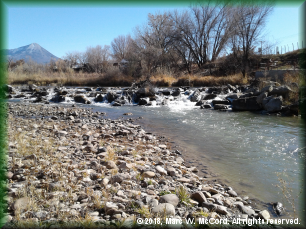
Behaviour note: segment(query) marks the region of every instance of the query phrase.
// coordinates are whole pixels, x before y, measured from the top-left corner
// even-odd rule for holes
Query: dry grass
[[[60,72],[61,73],[56,72],[50,73],[38,73],[30,74],[14,72],[8,72],[8,84],[28,84],[33,83],[39,86],[43,86],[53,84],[68,86],[130,86],[134,79],[132,77],[128,77],[121,74],[114,76],[112,74],[104,73],[106,74],[88,73],[81,73],[83,72],[78,73],[70,72],[66,73]]]
[[[115,161],[117,160],[117,156],[116,149],[110,146],[108,146],[107,149],[107,154],[105,158],[105,161]]]
[[[187,204],[187,205],[190,204],[190,196],[186,188],[182,185],[180,187],[176,189],[176,194],[178,197],[180,201],[180,203]]]
[[[104,74],[92,73],[84,73],[82,72],[76,73],[72,71],[65,72],[42,72],[34,73],[12,72],[8,72],[8,83],[13,85],[34,83],[39,86],[43,86],[53,84],[67,86],[130,86],[136,79],[130,76],[126,76],[116,69],[111,69]],[[159,71],[150,77],[150,80],[154,85],[159,87],[182,86],[219,86],[229,84],[247,84],[247,78],[243,78],[241,74],[221,77],[211,76],[183,75],[183,76],[175,77],[173,73],[168,71]]]
[[[177,80],[177,82],[173,83],[173,86],[192,86],[196,87],[203,86],[220,86],[228,84],[239,85],[246,84],[248,83],[248,79],[243,77],[242,74],[234,74],[236,75],[218,77],[212,76],[204,76],[190,75],[179,77]]]
[[[155,85],[159,87],[170,87],[173,83],[177,82],[177,79],[174,77],[169,75],[161,74],[157,74],[159,75],[155,75],[151,77],[150,76],[150,81]]]

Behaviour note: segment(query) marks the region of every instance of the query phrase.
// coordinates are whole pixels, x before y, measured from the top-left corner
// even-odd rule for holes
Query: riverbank
[[[253,209],[247,197],[238,197],[239,189],[235,191],[226,186],[206,179],[197,175],[198,168],[186,165],[183,155],[179,155],[178,151],[172,149],[162,136],[157,137],[150,133],[145,132],[139,125],[134,125],[132,119],[118,120],[105,119],[103,112],[94,113],[90,110],[82,108],[32,104],[9,103],[9,170],[8,174],[9,184],[9,211],[7,227],[23,227],[25,222],[36,224],[43,222],[48,225],[63,222],[74,222],[69,225],[83,224],[97,226],[109,226],[110,221],[117,224],[124,223],[133,225],[138,217],[171,217],[175,219],[196,218],[204,217],[208,219],[226,219],[230,221],[239,218],[249,219],[270,218],[268,210]]]
[[[8,72],[8,83],[13,85],[24,84],[35,84],[41,86],[46,86],[52,84],[67,86],[98,86],[107,87],[124,86],[122,87],[130,86],[137,80],[142,80],[127,76],[118,71],[103,74],[93,73],[58,72],[38,73],[40,74],[17,72]],[[222,76],[218,77],[212,76],[203,76],[200,74],[192,74],[177,76],[167,73],[157,73],[148,78],[157,87],[183,86],[187,85],[198,86],[220,86],[230,84],[238,85],[247,84],[248,79],[240,74],[241,73],[228,76]],[[146,77],[142,77],[143,80]]]

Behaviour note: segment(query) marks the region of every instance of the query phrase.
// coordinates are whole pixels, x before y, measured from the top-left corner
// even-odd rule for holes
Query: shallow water
[[[135,106],[131,104],[119,107],[114,107],[106,103],[95,103],[91,97],[92,105],[82,105],[74,103],[78,106],[91,107],[95,111],[106,112],[108,118],[131,118],[144,117],[136,121],[147,131],[165,136],[181,148],[185,159],[188,163],[196,165],[202,175],[206,176],[210,179],[217,179],[230,186],[240,195],[247,195],[251,198],[257,198],[261,203],[282,202],[289,213],[293,213],[292,204],[296,207],[298,212],[302,213],[301,202],[297,197],[301,191],[302,186],[304,163],[305,157],[301,142],[306,137],[301,117],[281,117],[264,115],[248,112],[225,112],[206,109],[200,109],[188,99],[188,95],[183,95],[169,102],[167,106],[157,106],[165,97],[157,95],[157,101],[153,102],[153,106]],[[66,102],[61,104],[71,105],[73,98],[66,98]],[[128,112],[132,112],[133,116],[123,116]],[[288,191],[289,200],[283,194]],[[287,184],[281,183],[282,178]],[[216,99],[222,99],[223,95]],[[117,89],[118,94],[122,93]]]
[[[297,207],[299,202],[297,197],[301,189],[302,169],[304,156],[302,153],[300,141],[304,135],[301,118],[297,117],[279,117],[256,114],[249,112],[228,112],[200,109],[190,106],[174,106],[148,107],[131,106],[113,107],[105,105],[101,107],[93,106],[95,111],[107,112],[107,117],[114,118],[124,117],[128,119],[132,116],[122,116],[126,112],[133,112],[133,119],[140,116],[144,118],[137,121],[146,130],[169,138],[184,149],[183,154],[187,160],[196,164],[199,170],[209,168],[216,177],[232,187],[241,195],[245,194],[251,198],[255,198],[265,203],[276,202],[283,202],[287,210],[292,213],[291,205],[282,194],[283,189],[276,186],[281,184],[279,178],[288,181],[287,188],[293,189],[289,194],[294,198],[293,202]],[[301,205],[297,210],[301,211]]]

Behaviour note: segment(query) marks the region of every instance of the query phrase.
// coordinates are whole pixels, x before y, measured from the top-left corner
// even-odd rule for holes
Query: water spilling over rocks
[[[134,84],[128,88],[91,88],[87,87],[83,88],[47,87],[39,87],[32,85],[17,87],[7,86],[7,98],[12,99],[21,99],[26,101],[30,101],[34,103],[70,103],[93,104],[98,105],[105,104],[109,104],[113,106],[134,105],[145,106],[168,106],[172,104],[183,103],[192,106],[196,106],[202,109],[212,109],[222,111],[256,111],[265,114],[271,114],[287,116],[299,115],[299,102],[297,101],[288,105],[284,106],[284,98],[287,98],[292,91],[288,86],[276,86],[275,82],[269,81],[266,86],[259,91],[258,87],[253,85],[243,86],[234,86],[229,84],[222,87],[198,88],[185,87],[164,89],[160,88],[154,88],[147,80],[138,84]]]

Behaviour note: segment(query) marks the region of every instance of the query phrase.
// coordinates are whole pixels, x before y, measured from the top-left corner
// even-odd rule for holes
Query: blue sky
[[[112,40],[120,35],[133,34],[133,30],[137,25],[141,25],[146,22],[148,13],[162,12],[167,10],[187,8],[187,3],[186,6],[179,5],[165,6],[128,6],[124,7],[112,6],[83,6],[67,7],[45,6],[41,7],[29,6],[7,6],[7,44],[9,49],[17,48],[23,46],[33,43],[37,43],[55,55],[61,58],[68,52],[75,51],[85,51],[87,46],[106,45],[110,45]],[[266,27],[264,39],[268,40],[271,43],[275,43],[279,46],[289,45],[290,52],[292,50],[292,42],[296,50],[298,40],[301,48],[301,41],[299,41],[299,4],[292,5],[288,4],[285,6],[276,6],[273,12],[270,16]],[[303,45],[306,46],[306,40]]]

